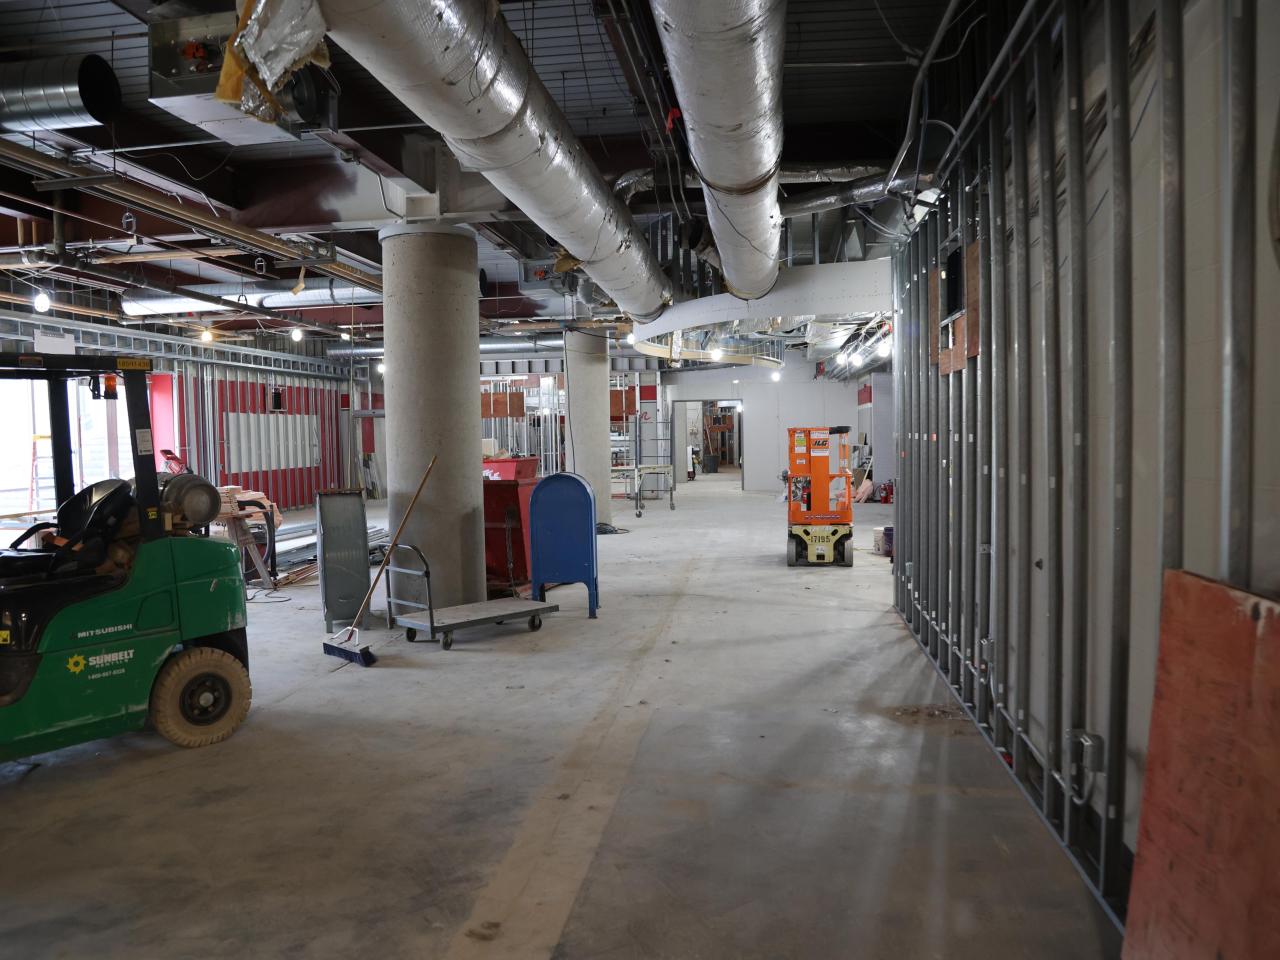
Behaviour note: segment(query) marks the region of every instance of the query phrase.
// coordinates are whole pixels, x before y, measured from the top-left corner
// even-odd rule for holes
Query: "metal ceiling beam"
[[[125,179],[117,182],[88,188],[88,193],[106,196],[144,210],[175,223],[187,225],[208,237],[241,245],[267,255],[273,254],[288,259],[300,256],[305,252],[295,245],[268,234],[233,223],[229,220],[180,203]],[[0,141],[0,162],[39,175],[54,177],[75,177],[83,174],[83,169],[23,146],[6,141]],[[375,290],[381,290],[381,278],[345,264],[339,263],[315,269],[319,272]]]

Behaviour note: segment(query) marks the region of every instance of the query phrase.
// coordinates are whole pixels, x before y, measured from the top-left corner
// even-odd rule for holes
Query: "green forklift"
[[[191,474],[169,477],[163,485],[155,467],[147,384],[148,357],[0,354],[0,379],[46,380],[57,520],[32,525],[0,553],[0,762],[150,726],[183,748],[209,745],[229,737],[243,721],[251,701],[246,632],[246,601],[239,549],[232,543],[199,535],[218,512],[218,493],[208,482]],[[92,395],[115,400],[118,382],[123,382],[133,461],[134,482],[107,478],[75,491],[68,384],[87,379]]]

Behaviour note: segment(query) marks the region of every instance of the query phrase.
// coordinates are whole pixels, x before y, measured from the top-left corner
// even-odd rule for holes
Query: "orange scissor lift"
[[[787,557],[788,567],[800,563],[853,565],[852,534],[852,476],[848,426],[827,427],[788,428],[789,467],[784,477],[787,487],[788,514]]]

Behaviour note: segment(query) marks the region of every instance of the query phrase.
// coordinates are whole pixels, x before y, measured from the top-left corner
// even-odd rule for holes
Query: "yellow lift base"
[[[787,566],[795,566],[802,562],[813,564],[839,563],[844,566],[853,566],[852,526],[845,524],[827,525],[790,525],[787,552]]]

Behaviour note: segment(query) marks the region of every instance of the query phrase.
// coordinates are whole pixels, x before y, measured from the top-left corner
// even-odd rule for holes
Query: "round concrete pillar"
[[[612,523],[609,375],[610,365],[608,350],[609,341],[602,333],[566,332],[565,342],[568,419],[566,426],[566,468],[584,477],[592,487],[596,499],[597,522]]]
[[[436,465],[400,539],[421,549],[430,563],[434,605],[441,607],[485,599],[477,246],[473,235],[457,228],[404,225],[380,231],[383,255],[385,373],[383,382],[390,531],[398,526],[433,455],[437,457]],[[413,599],[421,596],[420,581],[398,575],[395,583],[397,596]]]

